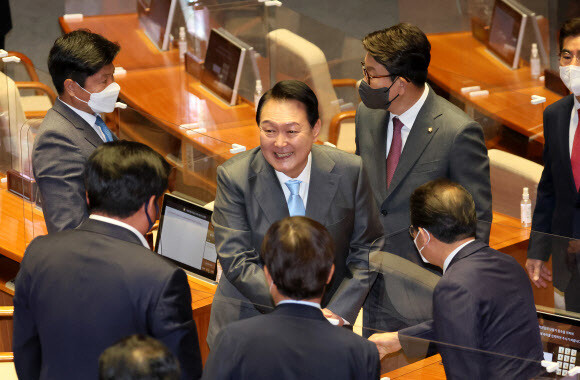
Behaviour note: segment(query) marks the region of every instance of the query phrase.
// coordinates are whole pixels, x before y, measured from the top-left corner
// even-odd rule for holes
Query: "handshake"
[[[370,341],[376,344],[381,360],[385,355],[399,351],[402,348],[398,336],[398,332],[388,332],[386,333],[379,333],[371,335],[369,338]]]

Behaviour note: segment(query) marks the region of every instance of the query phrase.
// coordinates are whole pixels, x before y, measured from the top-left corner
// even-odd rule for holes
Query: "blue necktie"
[[[288,207],[290,216],[305,216],[305,209],[303,201],[299,193],[299,188],[302,181],[296,180],[288,180],[285,184],[290,191],[290,196],[288,200]]]
[[[105,137],[105,142],[109,142],[113,141],[113,137],[112,133],[100,116],[96,116],[96,125],[99,126]]]

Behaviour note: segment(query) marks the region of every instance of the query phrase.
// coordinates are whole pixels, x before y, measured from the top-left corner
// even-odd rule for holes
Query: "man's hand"
[[[537,259],[527,259],[525,266],[528,272],[530,278],[533,283],[539,288],[547,288],[547,281],[552,281],[552,275],[550,270],[546,266],[544,261]]]
[[[402,348],[398,336],[398,332],[389,332],[385,333],[372,334],[369,338],[370,341],[376,344],[381,359],[386,355],[398,351]]]
[[[327,308],[323,309],[322,310],[323,314],[325,318],[330,319],[334,319],[338,321],[338,326],[343,326],[345,322],[342,318]]]

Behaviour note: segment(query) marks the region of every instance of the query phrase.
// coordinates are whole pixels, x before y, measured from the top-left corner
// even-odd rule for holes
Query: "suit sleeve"
[[[15,285],[15,295],[13,299],[14,308],[13,327],[13,342],[14,364],[19,379],[39,379],[42,362],[41,348],[39,335],[33,311],[29,302],[30,280],[30,276],[27,269],[27,254],[25,254],[20,270],[16,278]]]
[[[485,362],[483,355],[474,350],[481,346],[482,341],[480,321],[482,317],[479,312],[480,308],[478,300],[473,297],[471,293],[460,284],[449,281],[441,280],[435,290],[434,297],[434,321],[435,339],[439,351],[442,357],[447,378],[456,379],[465,378],[467,373],[471,379],[485,379],[485,366],[480,363]]]
[[[551,142],[550,128],[544,128],[545,141],[543,155],[544,168],[537,188],[537,198],[532,220],[532,228],[527,257],[533,259],[539,259],[545,261],[549,260],[551,250],[549,241],[554,239],[546,234],[551,234],[551,227],[555,205],[555,198],[554,181],[552,171],[552,156],[550,148]],[[546,112],[544,112],[544,126],[552,125]]]
[[[205,365],[202,380],[232,380],[236,379],[236,373],[242,371],[238,366],[242,364],[237,360],[238,349],[237,351],[236,339],[232,337],[227,328],[223,328],[218,334],[216,340],[215,348],[211,350]]]
[[[369,258],[373,253],[379,250],[382,245],[383,228],[378,217],[378,211],[372,195],[368,177],[361,160],[359,168],[354,201],[354,211],[355,215],[354,228],[351,235],[349,252],[346,262],[349,271],[342,281],[338,289],[329,302],[328,308],[351,324],[355,322],[358,313],[370,289],[376,278],[377,272],[370,267]]]
[[[88,215],[83,174],[86,161],[77,146],[68,138],[62,134],[52,131],[48,131],[39,137],[33,152],[33,170],[40,192],[44,217],[48,232],[52,233],[77,227]]]
[[[192,318],[191,294],[186,275],[182,270],[176,269],[164,285],[158,301],[149,317],[152,336],[164,343],[179,360],[182,371],[182,379],[196,379],[201,378],[202,366],[196,326]]]
[[[483,131],[480,125],[473,120],[463,127],[456,136],[451,151],[453,155],[450,159],[450,170],[449,177],[451,180],[460,184],[471,194],[475,203],[478,222],[476,236],[488,244],[489,240],[492,218],[492,199],[490,177],[489,159],[484,141]]]
[[[248,222],[245,200],[241,190],[231,179],[226,169],[220,165],[217,175],[217,188],[215,204],[212,220],[215,231],[216,248],[223,273],[232,284],[261,312],[272,311],[273,304],[262,267],[259,253],[253,245],[251,227]]]

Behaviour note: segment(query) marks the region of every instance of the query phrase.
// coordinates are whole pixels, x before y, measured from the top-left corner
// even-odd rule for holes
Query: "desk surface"
[[[459,32],[457,33],[433,34],[428,36],[431,46],[431,62],[429,68],[429,79],[444,90],[453,95],[472,105],[488,116],[498,120],[508,127],[525,136],[543,143],[542,122],[542,116],[545,106],[553,103],[562,97],[545,88],[543,81],[531,78],[530,66],[524,66],[517,70],[511,70],[488,52],[483,44],[472,37],[471,32]],[[461,93],[461,88],[477,85],[491,93],[487,96],[470,98]],[[546,103],[533,106],[530,102],[532,94],[543,96],[547,99]]]
[[[446,378],[440,355],[438,354],[389,372],[381,375],[384,377],[388,377],[392,380],[396,379],[407,380],[445,380]]]

